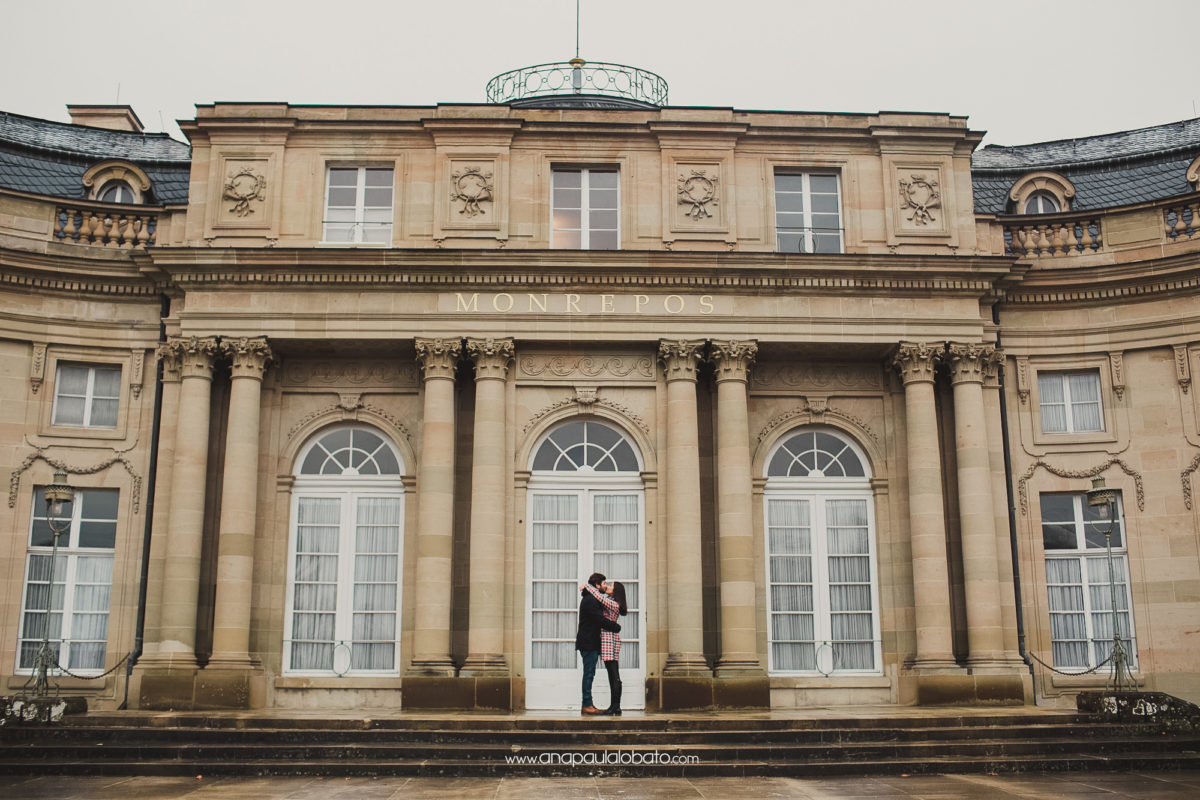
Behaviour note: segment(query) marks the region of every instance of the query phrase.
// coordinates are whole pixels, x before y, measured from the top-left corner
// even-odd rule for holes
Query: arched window
[[[878,674],[881,664],[873,504],[866,459],[856,445],[834,429],[804,428],[782,438],[767,461],[765,503],[769,628],[769,670],[775,674]]]
[[[126,183],[122,181],[111,181],[103,186],[98,195],[99,201],[103,202],[112,203],[133,204],[138,202],[137,197],[130,186]]]
[[[600,472],[639,472],[637,456],[628,441],[616,430],[599,422],[585,421],[575,421],[562,426],[551,433],[537,450],[532,467],[534,471],[543,470],[561,472],[591,471]]]
[[[1039,191],[1029,196],[1025,202],[1023,210],[1023,214],[1051,214],[1060,212],[1061,210],[1059,203],[1056,197],[1049,192]]]
[[[304,447],[296,463],[288,573],[283,671],[294,674],[325,675],[396,675],[399,667],[399,609],[403,521],[403,462],[393,444],[378,430],[358,423],[324,430]]]

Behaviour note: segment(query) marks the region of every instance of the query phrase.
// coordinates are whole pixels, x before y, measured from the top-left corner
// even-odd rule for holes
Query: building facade
[[[595,570],[627,584],[632,609],[622,623],[624,706],[651,710],[957,702],[1069,703],[1077,690],[1105,685],[1114,616],[1140,686],[1200,699],[1200,525],[1192,494],[1200,457],[1200,403],[1190,377],[1200,365],[1200,120],[1071,142],[984,149],[964,118],[937,114],[814,114],[691,108],[583,97],[428,107],[347,107],[216,103],[180,124],[191,146],[146,133],[128,108],[72,107],[76,125],[0,115],[1,462],[11,475],[0,568],[0,674],[14,692],[29,682],[43,641],[58,655],[60,691],[86,695],[94,708],[575,708],[579,699],[574,637],[580,584]],[[59,469],[77,492],[54,560],[43,491]],[[1116,520],[1103,521],[1085,497],[1096,475],[1118,492]]]

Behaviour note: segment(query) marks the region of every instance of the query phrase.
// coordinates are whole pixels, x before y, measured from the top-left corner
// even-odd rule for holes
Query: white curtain
[[[1072,403],[1073,425],[1074,431],[1097,431],[1102,429],[1098,376],[1093,372],[1067,375]]]
[[[351,663],[351,670],[387,671],[396,669],[396,625],[400,520],[400,499],[395,497],[358,497],[355,538]]]
[[[297,537],[293,601],[291,668],[297,670],[333,670],[334,644],[336,640],[336,618],[339,548],[340,500],[336,498],[302,498],[298,500]]]
[[[574,640],[579,598],[577,576],[579,499],[576,494],[535,494],[532,503],[533,521],[531,667],[542,669],[573,669],[575,665]]]
[[[1043,432],[1063,432],[1067,431],[1063,376],[1058,374],[1038,374],[1038,384]]]

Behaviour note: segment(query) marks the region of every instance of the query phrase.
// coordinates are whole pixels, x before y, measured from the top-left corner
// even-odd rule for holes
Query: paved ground
[[[199,800],[381,800],[527,800],[699,800],[778,799],[927,798],[931,800],[983,800],[1021,798],[1043,800],[1115,800],[1126,797],[1141,800],[1194,800],[1200,796],[1200,771],[1134,773],[1067,773],[988,776],[968,775],[811,779],[757,778],[641,779],[603,778],[309,778],[170,778],[52,777],[0,779],[0,794],[11,800],[88,800],[106,798],[125,800],[184,798]]]

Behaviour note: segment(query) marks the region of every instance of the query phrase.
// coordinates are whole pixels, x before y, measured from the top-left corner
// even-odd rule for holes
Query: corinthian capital
[[[265,337],[242,337],[221,340],[220,350],[231,358],[231,374],[233,378],[247,377],[261,380],[266,369],[273,359],[273,355]]]
[[[425,381],[434,378],[444,378],[453,379],[457,365],[462,353],[462,340],[458,338],[418,338],[414,340],[418,363],[423,367]]]
[[[156,355],[163,368],[163,382],[178,382],[181,378],[181,360],[178,349],[170,342],[157,345]]]
[[[954,343],[949,343],[947,348],[946,360],[950,368],[952,383],[983,383],[988,363],[993,359],[996,348],[992,345],[970,343],[966,344]]]
[[[676,380],[686,380],[695,381],[697,376],[696,369],[705,344],[705,340],[660,340],[658,356],[663,365],[665,376],[668,382]]]
[[[921,342],[901,342],[892,362],[893,367],[897,369],[905,385],[916,382],[933,382],[935,378],[935,366],[942,359],[944,345],[940,343],[932,344]]]
[[[506,378],[508,367],[515,353],[514,339],[487,339],[467,338],[466,343],[466,349],[468,356],[475,363],[476,371],[476,380],[491,378],[502,380]]]
[[[165,346],[179,362],[181,377],[196,377],[211,379],[213,363],[219,352],[218,340],[214,337],[171,337]]]
[[[754,340],[740,341],[714,341],[711,348],[709,358],[716,368],[716,378],[718,382],[728,380],[747,381],[749,368],[754,363],[757,353],[757,344]]]

